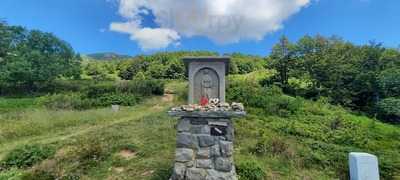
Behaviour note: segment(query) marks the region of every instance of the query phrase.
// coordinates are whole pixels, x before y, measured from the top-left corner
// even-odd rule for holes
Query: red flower
[[[207,105],[209,102],[208,98],[203,96],[204,97],[201,97],[200,101],[200,105],[203,106]]]

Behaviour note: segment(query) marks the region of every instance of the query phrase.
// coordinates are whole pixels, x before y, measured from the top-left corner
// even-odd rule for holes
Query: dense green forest
[[[217,52],[199,51],[162,52],[149,55],[140,55],[128,57],[105,59],[77,54],[68,43],[49,33],[8,25],[0,22],[0,179],[120,179],[128,176],[137,179],[168,179],[172,165],[175,137],[174,120],[164,112],[173,106],[185,103],[187,90],[185,67],[180,58],[187,56],[219,56]],[[235,145],[235,159],[240,179],[348,179],[347,154],[353,151],[362,151],[376,154],[379,159],[382,179],[400,179],[400,94],[400,51],[375,42],[359,46],[336,37],[305,36],[296,42],[291,42],[283,36],[268,56],[264,57],[235,53],[222,55],[231,57],[227,94],[229,102],[243,102],[249,115],[235,122],[237,141]],[[108,107],[115,104],[124,106],[119,112],[112,112]],[[126,158],[120,151],[129,151],[133,157]],[[158,144],[151,147],[147,144]]]

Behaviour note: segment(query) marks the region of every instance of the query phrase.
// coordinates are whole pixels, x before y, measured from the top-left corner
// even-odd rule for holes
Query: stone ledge
[[[243,117],[247,114],[246,113],[245,111],[210,111],[206,112],[202,111],[194,111],[190,112],[186,111],[168,111],[168,113],[170,116],[181,117],[187,117],[206,118],[226,118]]]

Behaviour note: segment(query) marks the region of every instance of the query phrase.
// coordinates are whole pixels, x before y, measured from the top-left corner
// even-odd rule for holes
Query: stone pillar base
[[[237,180],[233,157],[233,150],[234,130],[231,118],[228,114],[217,116],[214,114],[200,113],[202,114],[192,114],[188,112],[186,115],[182,115],[177,126],[177,135],[175,161],[173,174],[171,180]]]

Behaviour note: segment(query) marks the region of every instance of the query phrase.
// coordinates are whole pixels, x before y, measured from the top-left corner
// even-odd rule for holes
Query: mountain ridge
[[[99,53],[95,53],[85,54],[85,56],[91,59],[98,60],[107,60],[124,59],[128,59],[133,57],[129,55],[120,54],[113,52],[97,52]]]

